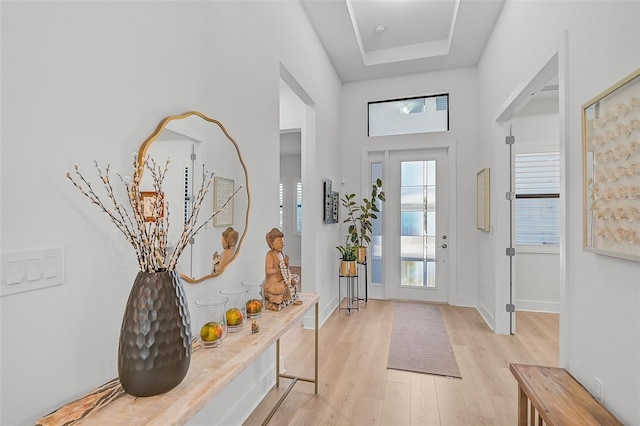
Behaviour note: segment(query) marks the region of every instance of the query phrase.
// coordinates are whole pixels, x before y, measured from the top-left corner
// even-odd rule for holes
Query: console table
[[[250,324],[246,323],[242,330],[236,333],[229,333],[220,347],[211,349],[198,349],[193,352],[189,370],[184,380],[175,388],[163,394],[150,397],[137,398],[117,390],[119,383],[115,380],[114,398],[105,405],[101,403],[88,404],[87,399],[95,392],[90,392],[87,396],[66,405],[39,420],[37,424],[45,425],[62,424],[71,421],[70,413],[75,413],[75,419],[82,418],[82,425],[177,425],[184,424],[200,410],[227,385],[274,343],[276,343],[276,387],[281,378],[294,379],[288,388],[266,419],[266,424],[297,381],[305,381],[315,384],[315,394],[318,393],[318,311],[319,295],[314,293],[300,293],[301,305],[289,305],[281,311],[266,311],[257,321],[260,327],[259,332],[252,334]],[[280,337],[294,325],[299,324],[303,316],[315,306],[315,372],[313,378],[304,378],[280,373],[279,363]]]

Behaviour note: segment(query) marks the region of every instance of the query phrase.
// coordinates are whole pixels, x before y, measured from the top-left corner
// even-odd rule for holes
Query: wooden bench
[[[512,363],[510,369],[518,383],[518,426],[532,426],[543,425],[550,426],[573,425],[588,426],[621,425],[623,424],[602,405],[569,373],[565,369]]]

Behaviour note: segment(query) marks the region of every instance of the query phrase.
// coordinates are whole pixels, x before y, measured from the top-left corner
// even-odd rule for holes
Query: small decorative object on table
[[[251,320],[250,318],[251,324],[251,330],[252,334],[254,333],[258,333],[259,331],[259,325],[256,320],[252,318]]]
[[[247,289],[243,287],[234,287],[230,288],[220,289],[220,293],[228,298],[228,302],[226,308],[226,321],[229,332],[236,332],[242,329],[247,314],[246,309],[246,304],[245,300],[247,292]]]
[[[299,281],[299,277],[292,275],[289,269],[289,257],[283,253],[284,243],[284,234],[277,228],[273,228],[266,236],[267,243],[271,249],[266,253],[265,268],[265,274],[264,289],[265,305],[267,309],[278,311],[291,304],[297,304],[299,291],[297,285]]]
[[[162,167],[150,158],[141,159],[133,155],[133,177],[117,175],[126,192],[127,203],[117,201],[108,166],[103,170],[96,161],[95,167],[108,199],[106,203],[97,195],[92,186],[76,165],[74,175],[67,173],[67,177],[79,191],[106,214],[134,248],[140,269],[131,290],[124,314],[120,333],[118,355],[118,375],[124,391],[134,396],[151,396],[166,392],[179,384],[184,378],[190,365],[192,345],[190,313],[180,277],[175,269],[180,255],[198,231],[216,215],[218,210],[198,227],[198,214],[213,177],[213,173],[202,181],[200,189],[195,198],[190,215],[184,223],[182,232],[171,254],[167,251],[169,226],[162,185],[168,166],[169,160]],[[142,172],[147,169],[152,176],[152,191],[140,191]],[[147,192],[154,192],[152,197],[145,196]]]

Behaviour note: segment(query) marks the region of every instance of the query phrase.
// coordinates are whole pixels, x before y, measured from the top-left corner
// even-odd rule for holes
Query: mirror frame
[[[198,111],[191,111],[178,115],[167,117],[161,121],[154,132],[144,141],[139,150],[138,155],[138,165],[142,172],[144,160],[150,147],[156,139],[169,123],[174,120],[181,120],[193,115],[197,116],[208,122],[217,125],[222,131],[227,138],[234,146],[245,175],[245,187],[247,195],[247,207],[245,217],[245,225],[242,234],[239,239],[235,253],[233,255],[220,271],[213,274],[206,275],[199,278],[190,277],[184,274],[180,274],[181,279],[189,283],[196,284],[208,279],[217,277],[221,275],[231,263],[235,260],[239,253],[244,239],[247,233],[249,222],[249,216],[251,203],[251,199],[249,187],[249,178],[247,168],[242,156],[238,145],[225,128],[218,120],[211,118]]]

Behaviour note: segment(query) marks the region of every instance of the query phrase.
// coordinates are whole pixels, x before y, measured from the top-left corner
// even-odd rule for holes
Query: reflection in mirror
[[[199,214],[199,224],[219,210],[214,219],[205,224],[183,255],[177,269],[183,279],[188,282],[195,283],[220,275],[237,256],[247,230],[250,201],[247,172],[237,144],[221,123],[198,112],[189,112],[179,116],[170,116],[163,120],[155,131],[142,145],[138,154],[139,162],[148,156],[161,165],[168,159],[170,163],[164,181],[164,189],[170,223],[174,225],[169,230],[169,245],[175,244],[182,229],[177,221],[185,221],[190,214],[194,192],[204,177],[214,170],[215,175]],[[151,188],[151,177],[143,175],[142,186]],[[229,202],[225,204],[234,191],[238,191]]]
[[[233,257],[237,251],[236,247],[239,235],[237,231],[233,227],[229,227],[223,231],[221,240],[223,250],[221,255],[216,251],[213,255],[213,273],[222,271]]]

